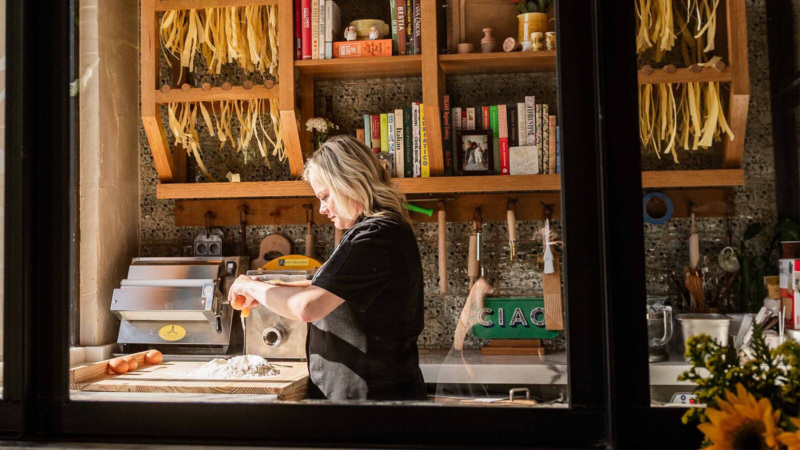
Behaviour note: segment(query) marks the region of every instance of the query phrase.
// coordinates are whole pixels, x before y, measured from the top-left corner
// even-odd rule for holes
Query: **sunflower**
[[[787,446],[787,450],[800,450],[800,419],[791,418],[790,421],[794,424],[798,431],[792,432],[785,432],[781,434],[778,438],[783,445]]]
[[[781,430],[776,427],[780,417],[780,411],[773,412],[769,399],[763,398],[757,402],[753,396],[747,392],[742,384],[737,384],[737,395],[727,390],[726,395],[727,401],[717,398],[719,409],[707,408],[706,414],[711,423],[701,423],[698,427],[713,444],[708,449],[769,449],[776,448],[778,444],[777,437]]]

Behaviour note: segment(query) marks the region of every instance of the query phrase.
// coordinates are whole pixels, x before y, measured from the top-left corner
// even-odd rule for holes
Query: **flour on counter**
[[[279,375],[280,371],[269,364],[267,360],[257,355],[245,355],[231,358],[228,360],[217,358],[194,370],[191,374],[198,377],[207,378],[254,378],[274,376]]]

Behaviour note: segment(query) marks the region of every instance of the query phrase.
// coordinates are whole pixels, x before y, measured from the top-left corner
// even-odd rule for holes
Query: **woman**
[[[398,191],[372,151],[359,141],[349,136],[335,136],[323,144],[307,162],[303,177],[311,186],[320,202],[320,213],[326,215],[338,229],[347,230],[331,256],[319,270],[308,287],[276,286],[241,275],[230,288],[229,297],[234,307],[241,308],[260,304],[287,318],[308,322],[307,354],[310,379],[309,397],[336,400],[426,400],[425,387],[418,361],[417,339],[423,328],[423,280],[419,250],[404,203],[404,196]]]

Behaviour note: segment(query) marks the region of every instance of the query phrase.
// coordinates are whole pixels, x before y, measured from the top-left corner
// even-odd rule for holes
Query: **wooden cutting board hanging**
[[[284,256],[292,254],[292,242],[287,238],[278,234],[270,234],[261,241],[258,257],[251,262],[251,269],[258,269],[262,267],[270,261],[281,256]]]

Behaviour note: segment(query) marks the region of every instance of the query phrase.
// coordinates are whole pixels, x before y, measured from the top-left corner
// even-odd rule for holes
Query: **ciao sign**
[[[476,338],[514,339],[551,339],[557,336],[559,332],[546,330],[545,325],[544,303],[542,298],[526,298],[486,298],[484,302],[484,308],[478,310],[475,317],[476,323],[471,330]]]

